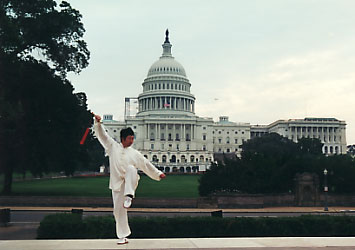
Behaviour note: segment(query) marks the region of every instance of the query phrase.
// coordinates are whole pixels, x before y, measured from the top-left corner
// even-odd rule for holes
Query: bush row
[[[132,232],[131,238],[175,238],[208,237],[269,237],[276,236],[280,237],[311,236],[355,236],[355,217],[349,216],[321,216],[306,215],[298,217],[280,217],[276,218],[266,217],[256,217],[252,218],[248,217],[228,218],[204,217],[176,217],[172,218],[160,217],[138,217],[130,218],[130,225]],[[113,216],[94,216],[82,218],[77,214],[57,214],[46,216],[40,224],[37,237],[40,239],[71,239],[94,238],[116,238],[115,229],[115,222]]]

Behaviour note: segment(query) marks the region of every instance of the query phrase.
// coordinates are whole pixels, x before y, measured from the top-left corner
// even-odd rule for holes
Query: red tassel
[[[85,131],[85,132],[80,142],[80,145],[83,145],[90,130],[90,128],[87,128]]]

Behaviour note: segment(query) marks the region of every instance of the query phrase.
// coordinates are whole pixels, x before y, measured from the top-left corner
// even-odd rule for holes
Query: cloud
[[[230,120],[263,124],[267,124],[279,119],[302,118],[309,116],[316,117],[335,117],[348,123],[347,132],[350,143],[354,141],[355,135],[354,127],[355,121],[352,107],[355,107],[355,94],[353,90],[355,83],[355,73],[351,64],[346,66],[342,61],[344,60],[343,51],[334,49],[289,56],[280,58],[269,65],[262,74],[244,77],[240,74],[236,77],[229,79],[227,84],[221,85],[209,94],[219,100],[200,103],[197,107],[201,114],[213,116],[216,120],[218,115],[230,115]]]

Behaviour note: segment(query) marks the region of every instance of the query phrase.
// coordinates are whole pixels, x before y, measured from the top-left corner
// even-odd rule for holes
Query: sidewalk
[[[131,239],[127,245],[116,245],[117,239],[87,240],[34,240],[12,241],[0,241],[0,250],[68,250],[117,249],[129,249],[133,250],[146,249],[153,249],[157,250],[170,249],[180,250],[185,249],[198,249],[203,250],[212,249],[216,250],[220,249],[227,250],[235,249],[262,250],[280,249],[284,250],[289,249],[299,250],[308,249],[341,250],[346,250],[355,249],[355,237],[340,238],[326,237],[328,238],[312,237],[274,238],[189,238],[167,239]]]
[[[278,212],[293,213],[291,212],[300,213],[302,212],[307,213],[343,213],[347,212],[351,213],[355,213],[355,207],[329,207],[329,211],[327,212],[324,211],[324,207],[265,207],[267,208],[238,209],[200,208],[130,208],[129,211],[134,212],[191,212],[198,213],[196,212],[209,213],[218,210],[222,210],[222,212],[227,212],[258,213],[273,213]],[[70,211],[73,209],[83,209],[83,211],[92,212],[111,212],[113,207],[50,207],[18,206],[0,206],[0,209],[9,208],[14,211]]]

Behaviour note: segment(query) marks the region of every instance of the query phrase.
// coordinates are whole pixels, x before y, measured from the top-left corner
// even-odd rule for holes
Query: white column
[[[155,126],[154,131],[155,137],[154,138],[156,142],[157,139],[157,125],[155,122]]]
[[[192,129],[191,136],[191,140],[195,139],[195,126],[196,125],[192,124]]]
[[[168,124],[165,124],[165,139],[167,142],[168,138]]]
[[[174,141],[176,139],[176,124],[173,124],[172,140],[173,139]],[[174,138],[175,138],[175,139],[174,139]]]
[[[148,139],[149,133],[149,124],[144,125],[146,126],[146,134],[145,139]]]

